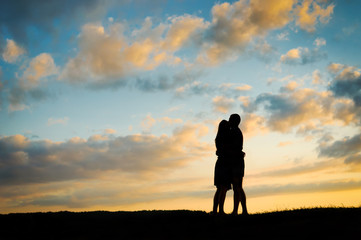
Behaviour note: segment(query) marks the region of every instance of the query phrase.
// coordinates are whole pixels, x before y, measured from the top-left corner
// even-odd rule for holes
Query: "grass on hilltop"
[[[24,237],[38,239],[224,239],[236,236],[243,239],[273,237],[301,238],[318,236],[329,237],[346,237],[361,236],[361,208],[307,208],[252,214],[248,216],[217,216],[201,211],[178,210],[168,211],[161,211],[157,210],[128,212],[123,211],[115,212],[100,211],[90,212],[71,212],[23,213],[0,215],[0,220],[2,228],[1,239],[16,239]]]

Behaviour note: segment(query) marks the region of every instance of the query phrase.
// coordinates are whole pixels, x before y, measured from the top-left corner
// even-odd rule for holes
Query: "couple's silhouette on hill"
[[[214,184],[217,188],[214,198],[213,213],[216,214],[218,209],[220,214],[224,214],[224,204],[227,191],[233,187],[234,195],[234,206],[232,214],[237,216],[238,212],[239,202],[241,202],[243,215],[248,215],[246,204],[246,196],[242,186],[244,174],[245,164],[244,160],[245,154],[243,151],[243,135],[238,126],[242,120],[238,114],[232,114],[229,119],[229,121],[223,120],[219,123],[217,135],[215,141],[216,147],[217,149],[216,154],[218,157],[215,167]]]

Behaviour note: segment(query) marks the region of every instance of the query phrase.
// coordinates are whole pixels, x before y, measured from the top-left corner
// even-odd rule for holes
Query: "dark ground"
[[[24,213],[0,215],[0,239],[252,239],[306,239],[314,239],[318,237],[337,239],[361,239],[361,208],[313,208],[269,213],[253,214],[247,217],[241,216],[214,216],[202,211],[190,211],[186,210],[168,211],[109,212],[102,211],[94,212],[86,212]]]

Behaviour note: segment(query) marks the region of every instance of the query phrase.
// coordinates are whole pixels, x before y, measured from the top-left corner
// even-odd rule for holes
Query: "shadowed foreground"
[[[328,237],[343,237],[340,239],[357,239],[361,234],[361,208],[316,208],[257,214],[246,217],[240,216],[213,216],[205,212],[181,210],[173,211],[149,211],[127,212],[83,212],[79,213],[69,212],[13,214],[0,215],[1,229],[0,239],[20,239],[25,237],[35,239],[215,239],[219,237],[223,239],[229,238],[244,239],[267,237],[285,237],[293,239],[320,236],[324,239]]]

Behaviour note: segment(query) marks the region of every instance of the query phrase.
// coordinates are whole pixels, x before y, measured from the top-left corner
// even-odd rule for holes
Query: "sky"
[[[241,114],[246,166],[244,183],[249,213],[306,207],[361,206],[361,33],[360,1],[294,0],[245,0],[235,1],[191,0],[157,1],[135,0],[113,1],[109,0],[45,1],[6,0],[1,2],[0,13],[0,213],[70,210],[68,211],[179,209],[211,211],[214,192],[213,178],[216,159],[214,140],[219,122],[233,113]],[[226,213],[232,210],[232,191],[228,191],[225,206]]]

